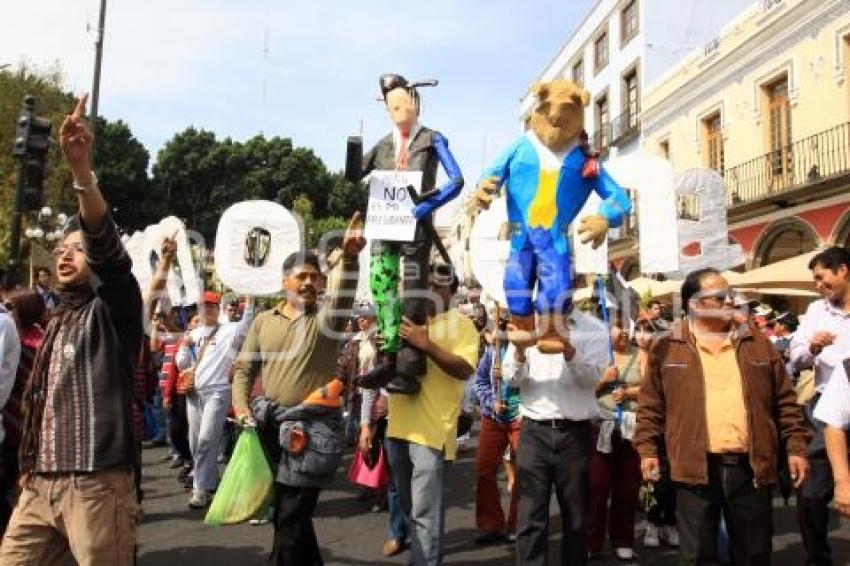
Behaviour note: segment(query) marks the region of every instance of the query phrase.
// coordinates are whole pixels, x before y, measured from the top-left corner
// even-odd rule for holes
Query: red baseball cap
[[[202,298],[202,303],[207,304],[220,304],[221,300],[220,294],[212,291],[204,291]]]

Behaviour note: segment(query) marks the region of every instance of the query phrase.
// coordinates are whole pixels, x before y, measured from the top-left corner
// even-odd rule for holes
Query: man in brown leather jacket
[[[658,444],[665,440],[673,480],[676,484],[682,564],[703,564],[717,559],[716,538],[722,508],[728,531],[733,564],[770,564],[771,554],[772,522],[772,486],[777,480],[779,441],[786,443],[791,475],[797,485],[802,483],[808,471],[806,452],[809,435],[782,360],[767,338],[760,331],[733,322],[734,303],[729,284],[716,269],[704,269],[689,274],[682,286],[682,306],[688,316],[655,341],[651,347],[648,369],[640,391],[634,445],[640,456],[644,479],[654,481],[659,478]]]

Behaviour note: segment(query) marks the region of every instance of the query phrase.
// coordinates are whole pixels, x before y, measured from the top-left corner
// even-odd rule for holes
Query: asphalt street
[[[145,492],[144,519],[139,532],[141,566],[175,566],[186,565],[217,566],[249,566],[266,564],[272,541],[272,526],[251,526],[246,524],[220,527],[209,527],[202,523],[204,512],[187,508],[188,494],[176,479],[176,472],[162,462],[166,449],[144,450],[143,480]],[[341,468],[335,487],[323,492],[317,509],[315,525],[326,565],[368,566],[406,564],[407,553],[388,559],[381,557],[380,550],[387,533],[387,513],[371,511],[371,503],[359,498],[357,490],[347,482]],[[448,472],[446,484],[446,534],[444,544],[444,564],[502,566],[515,565],[512,545],[479,546],[475,544],[474,503],[474,449],[460,455]],[[777,497],[775,513],[774,564],[780,566],[803,565],[801,540],[798,533],[793,499],[787,508]],[[850,564],[850,522],[834,516],[832,539],[838,565]],[[637,544],[638,564],[672,565],[677,563],[675,549],[648,550]],[[550,561],[557,563],[559,522],[557,508],[553,503]],[[608,550],[607,557],[592,563],[605,566],[619,563]],[[642,533],[642,521],[638,517],[638,539]]]

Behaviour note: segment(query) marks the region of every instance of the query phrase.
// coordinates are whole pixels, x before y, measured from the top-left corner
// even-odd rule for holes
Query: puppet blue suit
[[[506,187],[508,216],[511,227],[511,249],[505,273],[504,286],[511,315],[530,316],[534,311],[567,313],[571,309],[572,265],[568,229],[594,190],[602,198],[598,213],[607,219],[610,227],[619,227],[631,209],[631,202],[625,192],[602,167],[596,175],[583,176],[588,156],[584,148],[578,145],[563,156],[556,156],[543,145],[531,130],[508,148],[484,174],[483,178],[498,177],[500,185]],[[535,282],[538,286],[536,301],[531,300]]]

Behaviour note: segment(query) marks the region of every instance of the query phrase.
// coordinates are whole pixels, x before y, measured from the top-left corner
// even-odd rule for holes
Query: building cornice
[[[650,134],[685,114],[697,104],[751,73],[754,68],[781,53],[807,36],[815,28],[831,21],[847,12],[850,0],[806,0],[780,13],[775,14],[775,18],[723,56],[714,58],[711,64],[669,93],[650,107],[644,107],[642,117],[644,132]],[[690,65],[698,65],[699,61],[691,61]],[[675,73],[666,80],[673,80]]]

